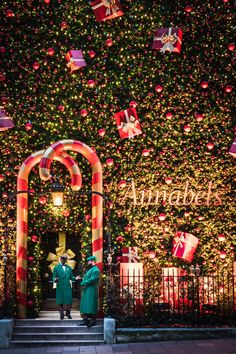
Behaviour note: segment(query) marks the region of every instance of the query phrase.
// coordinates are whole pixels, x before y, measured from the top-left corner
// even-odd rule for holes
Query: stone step
[[[94,326],[89,329],[85,326],[77,326],[77,324],[75,325],[62,325],[58,326],[52,325],[30,326],[24,325],[14,327],[14,334],[31,333],[39,333],[37,334],[46,333],[54,334],[57,333],[74,333],[85,334],[90,333],[88,334],[95,333],[103,333],[103,327],[102,325],[98,325]]]
[[[62,347],[71,346],[69,347],[76,346],[95,346],[104,344],[104,340],[95,340],[90,339],[86,340],[59,340],[53,341],[55,340],[50,340],[44,341],[46,340],[24,341],[11,341],[11,343],[10,347],[13,348],[24,348],[45,347]]]
[[[89,333],[90,332],[84,333],[71,333],[67,332],[62,334],[63,333],[35,333],[31,332],[33,333],[13,333],[12,337],[12,341],[26,341],[24,342],[33,341],[44,341],[45,343],[49,341],[64,341],[71,340],[69,341],[80,340],[80,341],[87,340],[93,341],[96,340],[103,340],[103,334],[102,332],[96,333],[93,332]]]
[[[42,319],[49,319],[47,320],[53,319],[51,320],[59,319],[60,317],[59,311],[40,311],[39,315],[39,319],[38,317],[37,320]],[[77,320],[81,319],[80,312],[72,309],[71,312],[71,314],[72,318]],[[64,320],[68,319],[67,318],[65,315]]]
[[[40,318],[34,319],[16,319],[15,322],[15,327],[24,326],[34,327],[45,326],[53,326],[56,328],[60,326],[76,326],[79,328],[83,328],[84,326],[77,326],[78,325],[77,324],[82,322],[82,320],[80,316],[79,320],[71,319],[73,320],[66,319],[62,320],[58,319],[44,319]],[[103,319],[97,319],[96,321],[96,325],[98,326],[102,326],[103,328]]]

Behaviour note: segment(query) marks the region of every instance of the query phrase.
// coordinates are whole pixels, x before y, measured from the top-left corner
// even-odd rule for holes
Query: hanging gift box
[[[90,3],[91,6],[94,12],[95,16],[97,22],[105,21],[106,20],[115,18],[123,15],[123,11],[120,2],[117,0],[95,0]]]
[[[194,236],[191,234],[184,232],[176,232],[176,233],[173,240],[172,255],[179,258],[187,261],[192,262],[193,258],[199,242],[198,238]]]
[[[234,141],[231,147],[229,152],[232,156],[236,157],[236,136],[234,140]]]
[[[7,114],[3,107],[0,107],[0,131],[4,131],[14,127],[15,126],[13,121],[12,120]]]
[[[122,139],[126,138],[130,138],[137,135],[142,134],[142,132],[138,118],[136,110],[133,106],[132,108],[128,108],[127,110],[121,111],[115,114],[116,123],[117,123],[119,134],[121,138]]]
[[[152,49],[157,49],[164,53],[166,51],[178,53],[180,53],[182,41],[182,30],[178,28],[161,28],[156,31],[153,42]]]
[[[71,72],[70,70],[71,73],[83,67],[86,67],[87,65],[85,59],[84,59],[82,50],[70,50],[66,55],[66,60],[68,61],[67,65],[69,69],[70,68]]]
[[[124,263],[137,263],[140,257],[138,255],[138,247],[123,247],[122,250],[122,257],[121,262]]]

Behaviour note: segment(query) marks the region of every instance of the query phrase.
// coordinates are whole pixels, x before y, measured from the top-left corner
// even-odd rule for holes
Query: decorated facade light
[[[58,183],[53,183],[52,185],[51,183],[51,187],[52,201],[54,206],[57,207],[61,207],[63,206],[64,198],[64,186]]]

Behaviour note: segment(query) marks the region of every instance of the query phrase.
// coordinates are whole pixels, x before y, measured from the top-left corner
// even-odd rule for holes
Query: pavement
[[[236,338],[221,338],[219,339],[198,339],[192,340],[170,341],[149,342],[141,343],[111,344],[94,346],[54,347],[21,348],[13,349],[0,349],[0,354],[168,354],[203,354],[207,353],[214,354],[236,354]]]

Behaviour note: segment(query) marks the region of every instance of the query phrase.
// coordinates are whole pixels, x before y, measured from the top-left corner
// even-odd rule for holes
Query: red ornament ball
[[[164,221],[166,218],[166,214],[162,213],[160,213],[158,217],[158,218],[160,221]]]
[[[47,198],[44,196],[43,196],[39,198],[39,203],[43,205],[47,203]]]
[[[63,216],[68,217],[70,215],[70,211],[67,209],[63,210],[63,214],[62,212]]]
[[[90,58],[94,58],[96,56],[96,52],[94,50],[90,50],[88,54],[89,54]]]
[[[0,174],[0,182],[4,181],[5,179],[4,175]]]
[[[61,24],[61,29],[66,29],[68,27],[67,22],[63,21]]]
[[[28,307],[30,307],[30,308],[34,306],[34,302],[31,300],[30,299],[27,303]]]
[[[208,88],[208,82],[206,81],[202,81],[201,83],[201,87],[204,89]]]
[[[150,251],[149,250],[148,255],[150,259],[154,259],[156,257],[156,253],[154,251]]]
[[[88,86],[91,87],[91,88],[95,86],[95,81],[93,80],[88,80],[87,83]]]
[[[186,5],[185,8],[185,12],[190,13],[192,12],[192,7],[190,5]]]
[[[38,241],[38,237],[36,235],[32,235],[31,239],[32,241],[32,242],[36,243]]]
[[[65,109],[66,108],[62,105],[60,105],[57,107],[60,112],[63,112]]]
[[[214,146],[213,142],[208,142],[207,145],[208,150],[212,150],[214,147]]]
[[[33,126],[31,122],[27,122],[25,125],[26,131],[30,131],[31,130]]]
[[[118,242],[122,242],[126,239],[122,236],[120,235],[119,236],[118,235],[116,239]]]
[[[86,117],[88,114],[88,113],[86,109],[82,109],[80,112],[80,114],[82,117]]]
[[[173,116],[174,115],[170,112],[167,112],[166,115],[166,119],[171,119]]]
[[[230,51],[234,51],[235,47],[235,44],[234,43],[230,43],[228,44],[228,48]]]
[[[53,56],[55,52],[53,48],[48,48],[47,52],[49,56]]]
[[[33,256],[29,256],[28,259],[28,260],[31,264],[34,260],[34,257]]]
[[[233,89],[233,86],[228,84],[229,85],[226,85],[224,89],[226,91],[224,92],[231,93]]]
[[[121,189],[125,188],[127,183],[126,182],[125,180],[121,180],[118,184],[118,188]]]
[[[203,114],[199,113],[196,115],[196,119],[198,123],[199,122],[203,120],[204,118]]]
[[[33,65],[32,65],[34,70],[38,70],[40,66],[38,62],[34,62]]]
[[[142,152],[142,156],[146,156],[144,157],[149,156],[150,151],[148,150],[150,149],[144,149]]]
[[[102,128],[98,130],[98,135],[102,137],[105,135],[106,131],[104,128]]]
[[[107,39],[106,41],[106,45],[109,47],[113,45],[113,43],[112,39]]]
[[[187,133],[191,131],[191,129],[190,125],[185,125],[184,127],[184,131]]]
[[[49,4],[50,2],[50,0],[44,0],[44,3]]]
[[[158,93],[162,92],[163,88],[160,84],[159,84],[155,86],[155,91]]]
[[[6,52],[6,48],[4,46],[0,46],[0,53],[2,53],[2,54]]]
[[[15,14],[14,13],[12,10],[8,9],[7,11],[6,9],[6,17],[14,17]]]
[[[108,158],[106,161],[107,166],[111,167],[114,163],[114,162],[113,158]]]
[[[172,178],[170,177],[166,177],[165,180],[166,185],[167,184],[171,184],[172,182]]]
[[[225,241],[226,239],[225,235],[223,234],[218,234],[218,240],[221,242]]]

